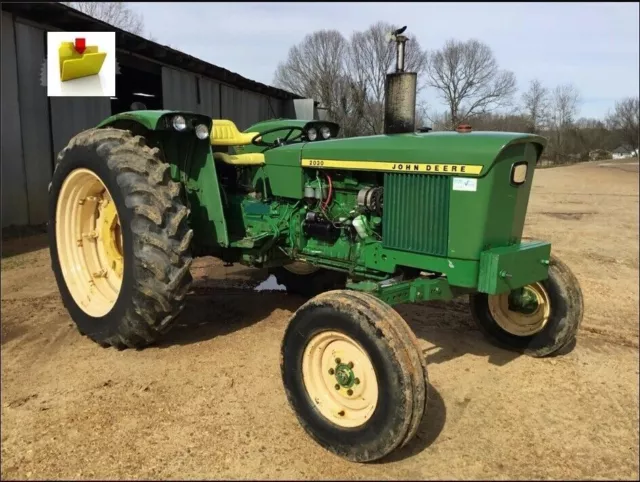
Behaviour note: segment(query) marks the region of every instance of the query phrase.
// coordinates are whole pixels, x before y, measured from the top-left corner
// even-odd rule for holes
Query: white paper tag
[[[453,191],[477,191],[477,179],[471,178],[465,178],[453,177]]]

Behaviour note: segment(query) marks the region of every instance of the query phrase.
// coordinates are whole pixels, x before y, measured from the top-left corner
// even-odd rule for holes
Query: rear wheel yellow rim
[[[59,193],[56,209],[56,246],[61,270],[67,287],[76,304],[86,313],[94,318],[106,315],[114,306],[121,288],[124,265],[122,230],[118,213],[112,197],[105,185],[95,173],[87,169],[81,168],[72,171],[64,181]]]
[[[360,344],[345,334],[335,331],[325,331],[312,338],[305,349],[302,362],[302,370],[304,386],[312,402],[323,416],[332,422],[342,427],[359,427],[370,419],[377,405],[378,397],[378,383],[372,362]]]
[[[488,303],[489,309],[492,316],[496,323],[504,330],[512,335],[521,336],[532,336],[542,331],[549,321],[551,307],[548,294],[542,283],[535,283],[522,288],[535,298],[537,306],[533,312],[529,313],[525,313],[510,309],[509,302],[509,293],[499,295],[489,296]]]

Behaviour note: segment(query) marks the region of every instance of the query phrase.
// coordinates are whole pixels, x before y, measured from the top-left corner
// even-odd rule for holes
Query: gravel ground
[[[157,346],[141,351],[104,349],[79,335],[60,302],[43,235],[3,242],[2,271],[2,461],[2,479],[195,479],[199,478],[266,479],[539,479],[639,479],[638,315],[638,161],[593,163],[537,171],[525,235],[552,241],[554,251],[576,272],[585,295],[585,318],[575,349],[557,358],[533,359],[498,349],[485,342],[470,320],[466,300],[397,307],[418,335],[428,361],[431,390],[427,415],[415,441],[378,464],[350,464],[321,449],[302,431],[286,402],[279,375],[279,346],[287,320],[303,300],[287,293],[252,290],[267,277],[263,271],[224,266],[213,258],[200,258],[192,266],[196,282],[178,326]]]

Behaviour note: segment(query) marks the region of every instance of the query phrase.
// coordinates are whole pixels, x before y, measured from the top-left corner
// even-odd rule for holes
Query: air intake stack
[[[403,34],[407,27],[405,26],[389,34],[389,41],[396,41],[396,67],[395,72],[387,74],[385,86],[385,99],[384,130],[385,134],[394,134],[415,132],[416,89],[417,83],[417,72],[405,72],[405,44],[409,39]]]

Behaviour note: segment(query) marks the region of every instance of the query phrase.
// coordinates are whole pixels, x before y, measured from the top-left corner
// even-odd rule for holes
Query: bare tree
[[[640,149],[640,105],[638,97],[629,97],[623,99],[615,104],[614,112],[607,117],[607,122],[611,129],[619,131],[621,139],[627,146],[633,149]]]
[[[362,96],[364,103],[364,114],[363,121],[369,134],[380,134],[383,130],[383,121],[385,86],[386,75],[395,64],[396,54],[395,43],[389,41],[388,35],[399,27],[382,21],[378,22],[363,32],[356,32],[351,36],[347,60],[347,68],[350,76],[358,87],[363,90]],[[426,51],[422,50],[419,41],[414,38],[410,38],[407,45],[405,57],[405,70],[412,72],[416,72],[421,80],[426,70],[428,56]],[[424,85],[418,85],[418,93]]]
[[[479,114],[490,112],[496,109],[510,104],[513,95],[516,90],[516,83],[515,76],[512,72],[499,70],[496,59],[488,46],[476,40],[471,40],[463,42],[452,39],[447,41],[442,49],[431,53],[427,70],[427,85],[437,89],[448,107],[452,127],[466,121]]]
[[[300,44],[291,48],[286,61],[278,65],[275,73],[274,80],[275,85],[307,98],[312,98],[320,102],[323,107],[327,109],[328,116],[333,119],[340,117],[340,112],[345,110],[342,105],[347,98],[352,86],[347,82],[345,68],[345,58],[348,48],[347,41],[338,30],[321,30],[306,36]]]
[[[567,150],[568,146],[567,139],[569,133],[574,126],[575,118],[577,115],[580,99],[580,95],[578,89],[571,83],[567,83],[556,87],[553,91],[551,98],[550,111],[550,122],[553,135],[550,150],[552,157],[556,160],[567,157],[569,153]]]
[[[513,113],[487,113],[475,116],[474,121],[474,129],[486,131],[502,131],[521,132],[526,131],[528,122],[527,117]]]
[[[575,123],[572,138],[572,147],[574,151],[579,151],[583,156],[588,158],[589,154],[593,151],[600,150],[611,150],[616,148],[614,137],[608,129],[603,121],[591,118],[580,118]]]
[[[452,123],[450,117],[450,111],[448,110],[439,112],[437,111],[429,113],[424,112],[427,117],[431,122],[431,126],[434,131],[441,131],[450,130]]]
[[[429,115],[429,104],[425,101],[417,101],[416,109],[416,113],[415,124],[417,128],[426,127],[431,127],[433,130],[433,122]]]
[[[396,27],[384,22],[379,22],[363,32],[355,32],[349,41],[336,30],[322,30],[306,36],[300,44],[291,48],[286,61],[278,65],[274,78],[274,84],[303,96],[316,99],[326,108],[329,118],[341,123],[343,135],[377,134],[383,131],[384,91],[386,75],[395,63],[395,46],[387,37]],[[427,54],[422,50],[418,41],[411,38],[406,51],[405,65],[407,69],[421,74],[426,70]]]
[[[527,126],[528,132],[536,133],[540,127],[544,124],[548,116],[549,102],[549,93],[547,88],[545,88],[539,80],[535,79],[530,83],[529,90],[523,93],[522,98],[524,115],[528,117],[528,124]]]
[[[551,102],[551,119],[554,127],[566,127],[573,124],[578,111],[580,96],[579,92],[575,85],[571,83],[567,83],[556,87],[553,92]]]
[[[131,9],[126,2],[60,2],[86,14],[129,32],[138,35],[142,35],[144,30],[144,22],[142,16]]]

